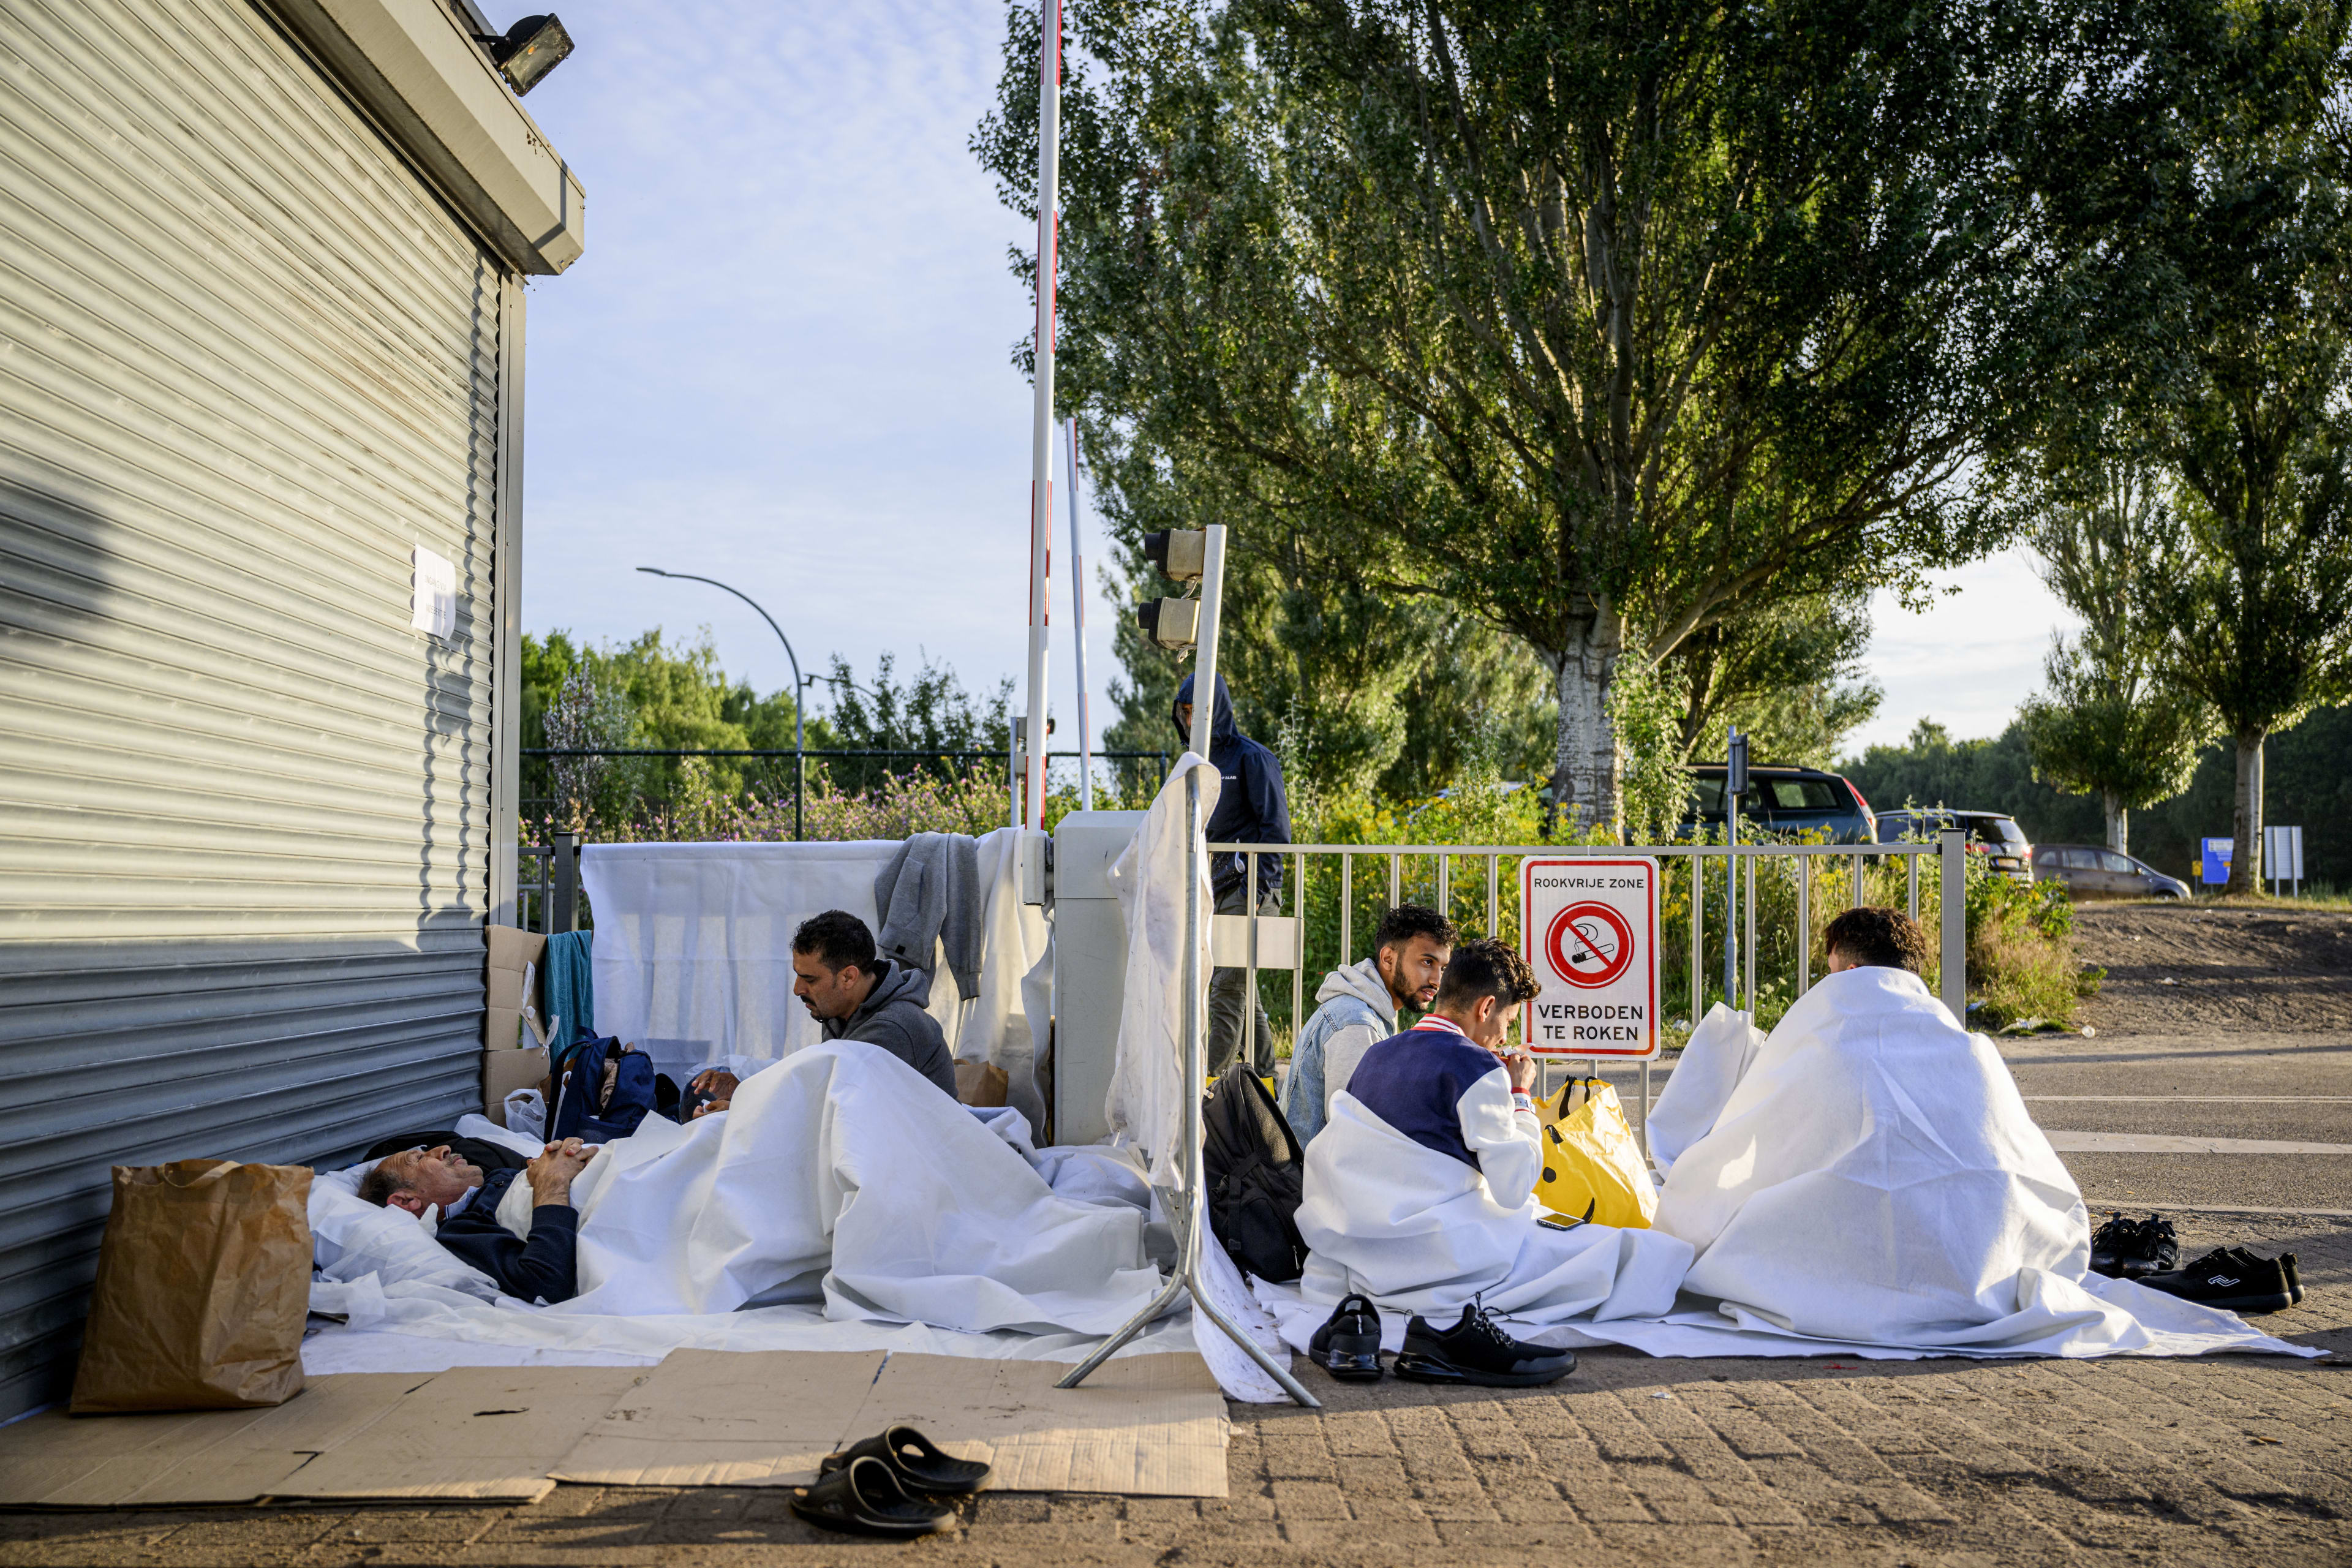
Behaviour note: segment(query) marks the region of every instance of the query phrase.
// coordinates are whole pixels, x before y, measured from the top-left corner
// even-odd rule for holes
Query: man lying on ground
[[[1433,909],[1405,903],[1387,911],[1375,932],[1373,957],[1328,973],[1317,991],[1318,1008],[1297,1033],[1281,1102],[1286,1120],[1302,1145],[1313,1141],[1327,1124],[1330,1097],[1347,1088],[1358,1063],[1375,1043],[1396,1034],[1397,1014],[1404,1006],[1425,1013],[1431,1006],[1457,935],[1454,924]]]
[[[1549,1323],[1600,1308],[1606,1316],[1648,1315],[1668,1309],[1689,1248],[1664,1236],[1545,1219],[1532,1194],[1543,1169],[1539,1123],[1531,1097],[1536,1064],[1509,1037],[1522,1004],[1538,994],[1536,980],[1517,952],[1494,939],[1478,939],[1454,950],[1428,1016],[1413,1028],[1371,1046],[1331,1102],[1329,1122],[1307,1150],[1303,1200],[1296,1219],[1311,1253],[1299,1289],[1311,1301],[1332,1302],[1360,1292],[1389,1310],[1433,1314],[1456,1312],[1475,1300],[1506,1315]]]
[[[1794,1004],[1744,1068],[1722,1076],[1694,1072],[1690,1087],[1712,1080],[1723,1102],[1703,1131],[1673,1159],[1654,1224],[1696,1249],[1685,1289],[1786,1330],[1832,1340],[1931,1346],[1985,1344],[2049,1333],[2052,1311],[2095,1310],[2095,1301],[2053,1309],[2043,1280],[2080,1281],[2087,1269],[2088,1221],[2074,1180],[2026,1110],[2008,1068],[1990,1042],[1965,1030],[1919,977],[1934,946],[1920,923],[1893,908],[1854,908],[1837,915],[1824,933],[1831,973]]]
[[[384,1156],[359,1183],[358,1194],[364,1201],[421,1216],[434,1207],[439,1210],[436,1240],[462,1261],[489,1276],[502,1292],[526,1300],[563,1301],[576,1294],[576,1213],[572,1203],[572,1184],[598,1148],[571,1139],[546,1145],[540,1157],[489,1173],[447,1145],[411,1147]]]
[[[467,1137],[448,1130],[425,1130],[399,1134],[380,1141],[366,1152],[362,1159],[378,1162],[391,1155],[410,1151],[444,1148],[488,1174],[509,1170],[521,1170],[529,1161],[526,1156],[503,1145],[485,1140]]]
[[[847,1039],[876,1046],[906,1062],[952,1099],[956,1098],[953,1062],[939,1022],[927,1011],[931,975],[877,954],[871,930],[855,914],[836,910],[823,912],[802,923],[793,937],[793,991],[819,1024],[824,1040]],[[698,1100],[690,1118],[727,1110],[740,1079],[716,1068],[697,1075],[688,1084],[688,1099]]]

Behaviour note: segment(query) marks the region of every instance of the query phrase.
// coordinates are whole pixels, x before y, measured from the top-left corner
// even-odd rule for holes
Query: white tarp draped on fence
[[[1201,820],[1205,823],[1215,807],[1222,782],[1217,768],[1195,752],[1186,752],[1162,784],[1138,831],[1107,874],[1125,922],[1128,943],[1119,1028],[1106,1111],[1115,1142],[1147,1152],[1154,1184],[1168,1185],[1177,1179],[1176,1150],[1182,1112],[1184,1047],[1183,950],[1186,938],[1185,884],[1188,864],[1200,889],[1200,1003],[1204,1022],[1213,898],[1202,843],[1186,836],[1186,776],[1198,776]]]
[[[588,844],[582,852],[582,880],[593,918],[593,965],[596,1031],[644,1047],[659,1070],[676,1077],[730,1055],[776,1061],[821,1039],[819,1026],[793,994],[790,939],[801,921],[829,909],[844,910],[876,926],[875,879],[899,845],[890,840],[839,843]],[[952,976],[933,986],[929,1008],[954,1044],[960,1006]]]

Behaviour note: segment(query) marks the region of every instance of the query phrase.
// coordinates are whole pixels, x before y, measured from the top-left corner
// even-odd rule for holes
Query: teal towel
[[[545,953],[544,995],[551,1030],[561,1031],[551,1038],[558,1049],[579,1038],[594,1037],[592,966],[592,931],[573,931],[551,934]]]

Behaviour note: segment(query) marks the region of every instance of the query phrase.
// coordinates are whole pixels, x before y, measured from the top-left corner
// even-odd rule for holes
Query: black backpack
[[[1244,1062],[1229,1069],[1213,1087],[1203,1106],[1204,1161],[1208,1206],[1213,1232],[1236,1264],[1249,1274],[1270,1282],[1289,1282],[1302,1276],[1307,1250],[1294,1218],[1302,1200],[1303,1152],[1263,1080]]]

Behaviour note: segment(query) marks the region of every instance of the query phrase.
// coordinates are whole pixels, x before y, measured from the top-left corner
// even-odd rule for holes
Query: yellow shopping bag
[[[1622,1228],[1649,1228],[1656,1210],[1656,1189],[1613,1087],[1603,1079],[1570,1079],[1555,1100],[1544,1101],[1540,1108],[1544,1166],[1535,1194],[1539,1202],[1554,1213]]]

